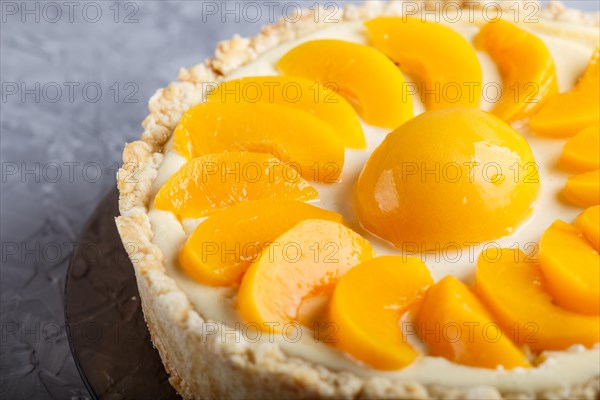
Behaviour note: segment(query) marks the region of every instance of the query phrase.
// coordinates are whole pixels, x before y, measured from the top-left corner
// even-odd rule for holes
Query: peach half
[[[489,240],[508,235],[530,215],[539,189],[539,179],[535,162],[527,141],[508,125],[493,115],[471,108],[458,108],[427,112],[412,119],[388,135],[381,145],[372,153],[358,179],[355,192],[355,207],[360,223],[369,231],[401,248],[407,241],[428,249],[449,243],[465,246],[469,243]]]

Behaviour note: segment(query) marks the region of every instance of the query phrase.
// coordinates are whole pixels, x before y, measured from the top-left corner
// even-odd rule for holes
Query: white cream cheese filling
[[[323,326],[314,331],[296,326],[290,328],[285,335],[261,333],[246,329],[235,308],[235,289],[208,287],[193,280],[178,269],[177,253],[184,240],[202,220],[186,220],[180,223],[171,212],[155,210],[152,206],[149,213],[154,235],[153,241],[164,254],[167,274],[175,280],[194,306],[207,321],[217,321],[206,328],[206,335],[221,335],[222,339],[232,340],[232,327],[236,327],[249,342],[276,343],[287,355],[296,356],[338,370],[347,370],[362,376],[384,376],[407,382],[416,382],[457,387],[476,386],[494,386],[502,390],[538,390],[585,381],[600,372],[600,349],[597,344],[592,350],[575,345],[566,352],[543,352],[544,361],[532,369],[496,370],[469,367],[456,364],[443,358],[424,355],[402,370],[390,372],[377,371],[360,363],[334,348],[315,339],[315,334],[322,338],[331,333],[331,326]],[[509,236],[460,250],[453,248],[444,249],[436,254],[411,254],[422,258],[436,281],[449,274],[471,283],[478,254],[486,247],[517,247],[534,256],[541,233],[557,218],[570,223],[581,210],[562,202],[558,195],[569,175],[557,168],[557,161],[565,141],[536,137],[524,126],[513,126],[526,137],[533,151],[538,166],[541,188],[532,217]],[[378,255],[401,254],[399,250],[365,231],[358,225],[351,203],[353,185],[370,154],[381,142],[389,131],[362,123],[368,145],[368,150],[346,150],[346,158],[340,184],[312,184],[319,192],[320,201],[314,202],[316,206],[339,212],[351,227],[371,241]],[[560,91],[566,91],[573,86],[586,67],[593,50],[593,44],[576,39],[563,39],[551,35],[564,27],[554,24],[533,24],[536,33],[547,45],[555,60]],[[320,38],[339,39],[366,44],[366,34],[362,22],[347,22],[325,27],[300,39],[284,43],[262,55],[249,64],[234,71],[226,79],[263,75],[278,75],[274,65],[284,53],[302,42]],[[183,158],[171,150],[169,143],[154,186],[154,194],[174,172],[186,162]],[[486,53],[477,51],[477,55],[482,66],[484,85],[501,81],[496,65]],[[471,42],[478,29],[477,25],[456,23],[450,26]],[[423,112],[424,108],[418,97],[413,97],[415,115]],[[480,107],[489,111],[495,98],[484,98]],[[408,340],[419,348],[423,347],[416,336],[407,334]]]

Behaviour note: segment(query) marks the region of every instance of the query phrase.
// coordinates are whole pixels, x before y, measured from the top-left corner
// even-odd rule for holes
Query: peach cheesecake
[[[396,398],[408,399],[597,398],[600,394],[600,81],[598,16],[571,10],[556,2],[544,8],[536,2],[394,1],[369,3],[345,6],[332,16],[317,8],[266,27],[254,38],[237,38],[218,44],[215,58],[180,72],[178,80],[152,96],[141,140],[126,145],[118,180],[121,213],[116,223],[135,270],[146,322],[174,387],[185,398]]]

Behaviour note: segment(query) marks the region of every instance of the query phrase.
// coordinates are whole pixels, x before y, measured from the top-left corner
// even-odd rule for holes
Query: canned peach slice
[[[184,165],[161,187],[154,200],[154,206],[160,210],[171,211],[182,218],[200,218],[236,204],[262,199],[279,198],[299,200],[312,200],[318,197],[318,192],[302,178],[295,169],[267,154],[247,152],[225,152],[195,158]]]
[[[596,315],[600,314],[600,257],[598,251],[579,229],[562,221],[556,220],[544,233],[540,242],[539,260],[541,269],[546,279],[548,292],[553,296],[555,304],[572,311],[583,314]]]
[[[385,256],[367,261],[347,272],[336,285],[329,308],[329,319],[336,327],[336,347],[357,359],[379,369],[390,370],[402,368],[411,363],[419,354],[410,344],[402,329],[401,318],[422,298],[425,291],[433,282],[428,270],[421,260],[415,257]]]
[[[582,212],[575,220],[574,224],[584,235],[592,244],[599,253],[600,251],[600,204],[589,208]]]
[[[184,114],[174,132],[174,149],[188,159],[226,151],[244,151],[270,154],[282,161],[293,164],[303,177],[309,180],[328,183],[335,183],[340,176],[344,163],[344,147],[340,138],[332,126],[306,111],[296,108],[264,102],[255,104],[246,102],[234,103],[205,102],[193,107]]]
[[[592,126],[583,130],[567,141],[563,148],[560,160],[561,164],[569,169],[582,172],[600,169],[600,126]]]
[[[403,72],[415,78],[421,85],[420,92],[423,103],[431,110],[453,107],[477,107],[480,101],[482,90],[482,71],[479,61],[471,44],[453,29],[438,23],[426,22],[416,18],[406,17],[379,17],[365,23],[371,43],[395,62]]]
[[[589,126],[600,124],[600,49],[596,48],[584,73],[572,90],[552,95],[540,110],[531,117],[530,124],[533,131],[543,136],[572,136]]]
[[[233,206],[210,216],[198,226],[187,240],[179,254],[180,265],[186,273],[201,283],[213,286],[229,286],[238,284],[250,264],[258,258],[267,245],[280,235],[302,221],[308,219],[321,219],[342,222],[343,218],[340,214],[322,209],[300,201],[274,198],[274,199],[258,200]]]
[[[529,116],[539,110],[550,96],[554,95],[558,90],[555,64],[549,50],[541,39],[510,22],[498,20],[484,24],[475,39],[476,46],[488,52],[497,65],[503,81],[503,94],[492,109],[492,113],[508,122],[519,120]]]
[[[476,273],[475,292],[492,313],[506,335],[520,345],[526,345],[534,351],[553,350],[564,350],[573,345],[580,344],[590,347],[600,341],[600,318],[596,316],[584,315],[567,310],[554,304],[552,295],[548,291],[548,284],[537,262],[528,258],[520,250],[504,248],[500,249],[489,249],[483,252],[479,258]]]
[[[357,115],[350,103],[333,90],[327,88],[314,81],[294,76],[255,76],[231,80],[222,83],[213,90],[207,97],[207,101],[226,103],[230,102],[269,103],[281,105],[305,111],[331,125],[345,147],[361,149],[367,147],[363,131]]]
[[[389,128],[395,128],[413,116],[412,99],[403,75],[396,65],[382,53],[372,47],[340,40],[323,40],[308,41],[297,46],[284,55],[277,64],[278,69],[285,75],[298,76],[315,81],[334,90],[345,98],[352,104],[364,121],[372,125]]]
[[[524,355],[502,331],[499,325],[495,323],[492,316],[479,300],[464,283],[451,276],[447,276],[430,288],[427,292],[417,319],[420,336],[427,345],[432,356],[440,356],[457,363],[475,367],[496,369],[499,365],[506,369],[512,369],[518,367],[531,367]]]
[[[282,328],[285,324],[299,320],[299,308],[302,302],[315,295],[331,289],[349,269],[373,257],[373,250],[368,241],[355,232],[340,223],[332,221],[311,219],[299,223],[278,237],[265,248],[258,260],[250,266],[243,278],[238,292],[237,305],[242,318],[249,323],[257,324],[266,331],[271,326],[276,330]]]
[[[580,207],[589,207],[600,204],[600,170],[594,170],[596,171],[587,172],[569,177],[562,193],[569,202]]]

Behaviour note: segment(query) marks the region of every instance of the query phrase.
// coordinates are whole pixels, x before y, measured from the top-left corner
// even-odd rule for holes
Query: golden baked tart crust
[[[182,69],[177,80],[155,94],[149,102],[149,114],[143,122],[144,131],[140,140],[127,144],[123,154],[123,166],[118,173],[119,202],[120,214],[116,221],[124,245],[133,263],[145,318],[153,341],[170,376],[170,382],[184,398],[398,398],[406,399],[449,398],[571,398],[594,399],[600,394],[600,375],[571,386],[539,391],[531,390],[509,391],[487,386],[449,387],[402,381],[383,375],[359,376],[351,372],[334,370],[301,358],[286,355],[278,345],[273,343],[252,343],[229,336],[206,335],[206,317],[191,304],[190,300],[166,272],[164,255],[153,242],[154,235],[148,215],[149,207],[160,165],[164,157],[164,148],[183,114],[191,107],[203,101],[204,83],[217,83],[227,79],[230,74],[281,43],[302,37],[323,27],[324,21],[315,22],[315,11],[304,10],[301,21],[293,23],[282,22],[264,27],[258,35],[252,38],[237,37],[218,44],[215,57],[188,69]],[[576,34],[564,27],[570,24],[598,26],[598,17],[565,8],[561,3],[552,2],[547,8],[540,11],[540,18],[554,21],[561,34]],[[381,16],[400,15],[402,1],[385,3],[367,1],[362,7],[346,6],[341,13],[341,21],[359,21]],[[419,7],[430,7],[435,2],[425,1]]]

